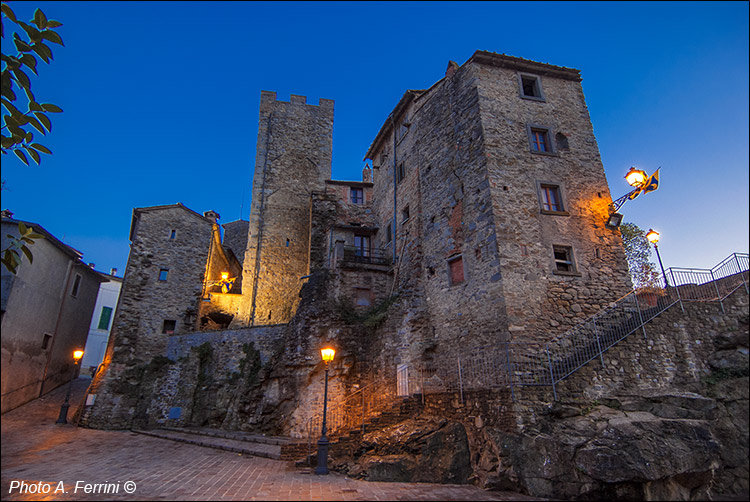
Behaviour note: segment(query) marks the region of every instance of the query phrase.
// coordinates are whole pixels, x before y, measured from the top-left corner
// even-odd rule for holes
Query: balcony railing
[[[343,254],[340,260],[344,263],[359,263],[379,265],[384,265],[386,266],[391,264],[390,258],[384,250],[371,248],[363,248],[352,246],[343,246]]]

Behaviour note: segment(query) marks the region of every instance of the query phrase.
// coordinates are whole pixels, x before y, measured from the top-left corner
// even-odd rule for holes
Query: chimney
[[[217,223],[217,220],[220,219],[220,215],[216,211],[210,210],[205,212],[204,211],[203,215],[214,223]]]
[[[0,211],[0,215],[3,219],[4,218],[12,219],[14,213],[7,209]]]
[[[445,72],[445,77],[449,77],[453,75],[457,70],[459,66],[456,62],[451,60],[449,62]]]
[[[372,170],[368,164],[365,164],[365,165],[362,172],[362,182],[373,183]]]
[[[95,269],[95,263],[91,262],[88,265],[91,269]]]
[[[111,268],[110,275],[115,276],[117,275],[117,268]]]

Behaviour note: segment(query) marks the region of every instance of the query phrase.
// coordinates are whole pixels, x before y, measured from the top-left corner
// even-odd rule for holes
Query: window
[[[113,308],[104,306],[102,309],[97,329],[104,330],[108,330]]]
[[[350,190],[350,197],[351,203],[358,204],[364,204],[364,196],[362,188],[358,188],[352,187]]]
[[[168,277],[169,269],[165,268],[161,268],[159,272],[159,276],[158,279],[160,282],[166,282]]]
[[[547,129],[535,128],[531,127],[530,129],[531,151],[538,153],[551,153],[551,145],[549,141],[549,132]]]
[[[176,237],[176,230],[174,229],[172,229],[170,235],[170,240],[174,240]]]
[[[555,272],[574,273],[576,272],[573,260],[572,248],[565,246],[553,246],[554,259],[555,263]]]
[[[386,238],[385,242],[389,244],[392,240],[392,220],[388,222],[386,229]]]
[[[371,297],[371,290],[367,288],[355,288],[355,304],[359,306],[370,306],[372,302]]]
[[[165,334],[173,334],[175,330],[176,326],[176,320],[164,320],[163,322],[162,333]]]
[[[409,219],[410,215],[409,206],[407,205],[402,211],[402,224],[406,223]]]
[[[370,256],[370,237],[361,235],[354,235],[355,256],[360,257],[366,257]]]
[[[76,274],[76,275],[73,286],[71,292],[71,296],[73,297],[77,297],[79,292],[82,277],[80,274]]]
[[[538,76],[529,74],[519,74],[520,94],[522,98],[541,101],[545,101],[541,86],[541,81]]]
[[[464,282],[465,278],[464,273],[464,269],[461,255],[453,257],[448,260],[450,281],[451,286],[459,284]]]
[[[52,339],[52,335],[44,333],[43,336],[42,344],[41,348],[44,350],[48,349],[50,343]]]
[[[400,163],[397,168],[396,176],[397,182],[398,183],[400,183],[406,176],[406,168],[404,165],[404,163]]]
[[[567,214],[563,203],[562,192],[560,185],[549,183],[542,183],[538,182],[537,185],[541,211],[544,213],[563,213]]]
[[[410,124],[407,116],[405,116],[402,120],[397,130],[397,141],[400,141],[408,132]]]

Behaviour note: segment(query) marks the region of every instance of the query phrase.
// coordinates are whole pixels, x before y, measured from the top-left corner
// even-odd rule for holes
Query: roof
[[[136,219],[141,213],[160,210],[180,208],[197,217],[206,222],[213,224],[213,221],[198,213],[188,208],[181,203],[177,203],[168,205],[151,206],[133,209],[133,215],[131,221],[131,226],[129,236],[129,240],[133,241],[133,235],[135,227],[135,223]]]
[[[4,217],[1,223],[9,223],[15,225],[22,223],[28,227],[32,228],[34,232],[45,236],[45,240],[56,247],[65,254],[71,258],[74,262],[98,277],[100,282],[104,282],[106,275],[93,269],[82,261],[83,253],[57,239],[55,236],[38,223],[12,218]]]
[[[507,68],[579,82],[581,82],[580,71],[576,69],[548,64],[508,55],[485,51],[477,50],[461,67],[471,63]],[[445,79],[440,79],[426,90],[407,90],[384,122],[365,155],[364,160],[372,159],[375,153],[390,133],[393,124],[399,120],[410,102],[426,94],[440,82]]]
[[[325,184],[340,185],[348,186],[365,187],[372,187],[374,183],[370,182],[357,181],[337,180],[329,180],[325,180]]]

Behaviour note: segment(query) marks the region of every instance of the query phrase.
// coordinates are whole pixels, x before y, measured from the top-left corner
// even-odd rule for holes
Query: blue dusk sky
[[[748,2],[407,2],[260,3],[246,2],[85,2],[9,2],[18,17],[29,22],[36,7],[65,25],[58,29],[66,47],[53,45],[54,62],[40,65],[40,76],[32,81],[37,100],[60,105],[65,113],[52,115],[53,132],[38,140],[55,154],[43,157],[41,166],[25,166],[12,155],[2,157],[2,208],[13,211],[16,218],[36,222],[78,250],[102,272],[114,267],[124,274],[129,248],[128,235],[133,208],[180,202],[198,212],[217,210],[223,223],[249,216],[261,89],[275,91],[282,101],[297,93],[316,105],[319,98],[335,99],[332,178],[360,180],[364,154],[382,124],[405,90],[427,88],[443,76],[449,59],[462,64],[477,50],[491,51],[581,70],[585,96],[612,195],[616,198],[630,190],[623,177],[631,165],[651,173],[661,166],[661,188],[624,205],[625,220],[661,232],[660,250],[665,266],[709,268],[733,252],[748,252]],[[10,50],[7,34],[2,52]]]

